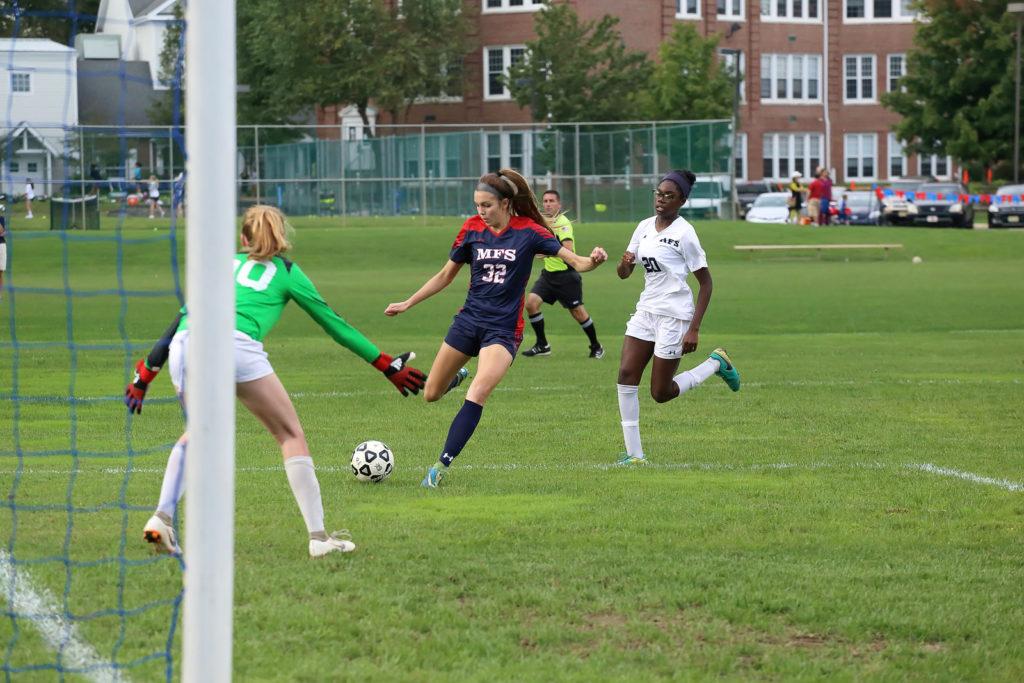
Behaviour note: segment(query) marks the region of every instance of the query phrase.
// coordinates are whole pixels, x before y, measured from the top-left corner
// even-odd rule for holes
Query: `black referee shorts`
[[[571,310],[583,304],[582,281],[581,275],[573,270],[569,270],[553,272],[546,270],[542,270],[541,274],[532,287],[531,292],[541,298],[544,303],[553,304],[556,300],[564,307]]]

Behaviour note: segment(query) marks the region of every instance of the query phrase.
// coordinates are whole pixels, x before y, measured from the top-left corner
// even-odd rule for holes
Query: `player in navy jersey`
[[[465,402],[453,421],[438,462],[431,466],[422,486],[436,487],[452,462],[465,446],[479,422],[486,399],[506,374],[522,341],[525,295],[534,257],[539,254],[559,257],[579,272],[591,271],[607,259],[607,252],[597,246],[588,257],[579,256],[561,245],[551,232],[525,179],[516,171],[503,169],[481,177],[474,193],[477,214],[466,221],[452,245],[448,262],[414,294],[403,302],[389,304],[384,314],[395,316],[441,291],[452,282],[464,264],[470,264],[471,271],[469,291],[464,305],[456,315],[428,374],[423,396],[430,403],[443,397],[470,357],[479,356],[477,374],[468,390]]]

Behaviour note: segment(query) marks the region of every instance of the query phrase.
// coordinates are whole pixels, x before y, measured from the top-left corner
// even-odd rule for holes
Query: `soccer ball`
[[[133,207],[139,204],[139,199],[137,195],[131,194],[133,195],[128,195],[126,200],[128,205]]]
[[[381,441],[371,440],[359,444],[354,450],[351,461],[352,474],[360,481],[377,483],[383,481],[394,470],[394,455],[390,448]]]

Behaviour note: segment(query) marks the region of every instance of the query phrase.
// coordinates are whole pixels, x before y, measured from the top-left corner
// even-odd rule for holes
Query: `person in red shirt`
[[[812,224],[816,224],[820,223],[820,216],[822,199],[825,189],[823,181],[821,179],[821,174],[822,168],[816,169],[814,180],[810,183],[808,191],[808,215]]]

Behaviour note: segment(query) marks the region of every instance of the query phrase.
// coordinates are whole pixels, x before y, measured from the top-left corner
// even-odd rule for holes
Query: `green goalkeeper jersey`
[[[567,219],[564,213],[560,213],[557,217],[548,220],[549,227],[560,244],[567,240],[574,240],[573,229],[571,222]],[[552,272],[556,272],[568,270],[569,266],[561,258],[555,256],[544,258],[544,270]],[[573,247],[572,251],[576,251]]]
[[[373,362],[381,353],[375,345],[328,306],[314,285],[297,264],[276,255],[267,261],[250,260],[246,253],[238,253],[234,259],[236,318],[236,330],[244,333],[256,341],[262,341],[277,322],[289,300],[293,300],[337,342],[368,362]],[[188,319],[183,308],[178,330],[188,329]]]

